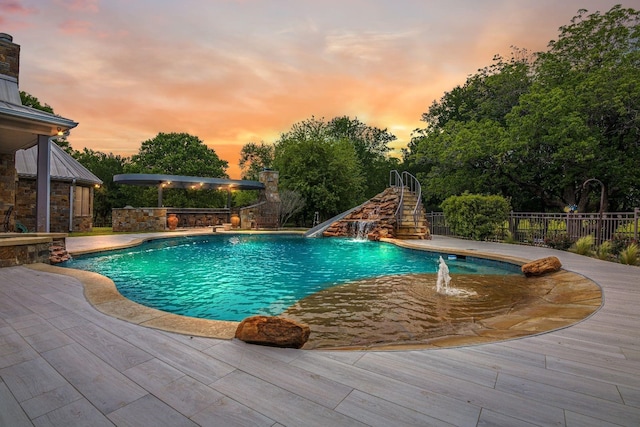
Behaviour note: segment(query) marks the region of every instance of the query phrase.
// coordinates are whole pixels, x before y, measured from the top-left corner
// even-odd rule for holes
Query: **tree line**
[[[640,205],[640,16],[637,11],[616,6],[606,13],[579,11],[569,24],[560,28],[558,39],[549,42],[547,51],[534,54],[514,47],[511,58],[495,57],[493,64],[480,70],[432,104],[421,119],[428,125],[415,133],[403,156],[404,165],[417,175],[424,187],[428,205],[437,206],[447,197],[465,192],[501,195],[510,199],[512,208],[518,211],[559,211],[568,206],[577,206],[579,211],[597,211],[603,186],[605,211],[628,211]]]
[[[325,219],[350,208],[379,193],[386,187],[390,169],[401,169],[411,171],[422,184],[424,201],[428,210],[441,210],[441,204],[449,196],[467,193],[499,195],[508,199],[513,210],[557,212],[576,205],[579,211],[599,210],[600,193],[604,190],[604,211],[628,211],[640,205],[640,13],[634,10],[615,6],[606,13],[581,11],[567,25],[560,27],[558,39],[549,41],[547,51],[534,53],[513,46],[509,59],[496,54],[491,64],[479,70],[435,101],[421,117],[426,126],[415,130],[400,160],[392,156],[389,144],[397,138],[387,130],[368,125],[355,118],[340,116],[330,119],[312,117],[294,124],[274,141],[247,142],[242,148],[239,163],[244,179],[256,179],[263,167],[279,170],[281,189],[304,201],[304,208],[291,219],[301,225],[309,225],[316,211]],[[63,139],[60,144],[105,183],[95,194],[95,213],[98,218],[108,218],[113,207],[155,205],[156,190],[113,184],[112,176],[121,173],[158,173],[195,176],[226,177],[227,163],[197,137],[183,133],[159,133],[155,138],[142,142],[138,154],[127,157],[85,149],[75,151]],[[179,207],[219,207],[225,204],[226,196],[217,191],[174,190],[164,192],[165,205]],[[253,192],[234,193],[234,205],[246,205],[256,198]],[[24,92],[23,104],[54,110]]]

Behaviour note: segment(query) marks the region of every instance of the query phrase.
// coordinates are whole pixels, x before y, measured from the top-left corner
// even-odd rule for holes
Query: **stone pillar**
[[[15,206],[16,181],[15,156],[14,154],[8,154],[0,153],[0,220],[4,222],[4,216],[9,208]],[[15,215],[12,215],[9,224],[10,230],[13,230],[14,219]],[[4,229],[0,227],[0,232],[4,232]]]
[[[269,202],[280,202],[278,187],[279,172],[271,170],[264,170],[259,173],[259,181],[265,185],[265,190],[261,190],[260,200],[265,200]]]
[[[279,221],[280,205],[280,198],[278,190],[278,182],[279,174],[277,171],[269,170],[265,170],[259,173],[259,181],[265,185],[265,189],[260,191],[259,198],[259,202],[263,202],[259,207],[259,211],[256,220],[256,226],[259,228],[269,228],[271,229],[280,227]]]
[[[36,232],[50,232],[50,146],[51,142],[48,136],[44,135],[38,135],[37,173],[36,215]]]

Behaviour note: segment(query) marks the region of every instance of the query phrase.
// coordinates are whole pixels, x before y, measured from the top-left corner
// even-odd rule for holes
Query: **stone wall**
[[[16,180],[15,157],[13,154],[0,154],[0,221],[4,221],[4,217],[8,209],[15,204]],[[13,218],[16,216],[12,214],[10,222],[10,230],[13,230]],[[0,232],[4,231],[1,227]]]
[[[112,226],[114,232],[129,232],[152,231],[164,231],[166,227],[167,208],[121,208],[112,210]]]
[[[230,212],[229,208],[167,208],[167,214],[176,214],[179,221],[177,226],[180,228],[187,228],[204,227],[220,225],[224,223],[229,222]]]
[[[27,236],[20,235],[20,237],[0,238],[0,267],[10,267],[24,264],[43,263],[51,263],[52,249],[54,248],[58,251],[62,251],[66,253],[65,244],[65,234],[47,234],[35,233]]]
[[[50,184],[50,232],[69,232],[69,219],[72,212],[70,205],[70,191],[72,186],[72,182],[54,181],[52,180]],[[16,192],[15,219],[24,225],[29,231],[36,230],[36,180],[21,178],[17,184]],[[92,215],[86,216],[73,217],[73,231],[91,231],[92,227]]]
[[[340,220],[333,223],[323,232],[323,236],[328,237],[358,237],[367,238],[370,240],[378,240],[381,238],[395,238],[394,233],[396,221],[395,214],[399,201],[399,194],[392,188],[388,188],[383,192],[371,199],[362,206]]]

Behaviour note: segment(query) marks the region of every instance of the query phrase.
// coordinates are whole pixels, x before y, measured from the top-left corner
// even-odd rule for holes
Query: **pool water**
[[[358,280],[378,277],[437,272],[439,254],[402,248],[389,243],[373,242],[342,238],[307,238],[297,235],[242,235],[232,236],[227,234],[152,241],[130,249],[113,251],[84,256],[65,262],[62,266],[96,272],[112,279],[123,296],[146,306],[181,315],[218,320],[238,321],[253,315],[278,315],[301,299],[328,288]],[[519,274],[519,268],[505,263],[468,258],[446,259],[451,274],[514,275]]]

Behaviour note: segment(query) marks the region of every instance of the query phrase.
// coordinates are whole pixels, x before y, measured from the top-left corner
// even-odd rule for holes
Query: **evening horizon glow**
[[[72,147],[130,156],[137,153],[143,141],[154,138],[159,132],[185,132],[198,137],[229,164],[227,172],[231,178],[241,178],[238,164],[240,148],[248,142],[273,142],[296,123],[312,117],[329,119],[345,115],[369,125],[385,129],[399,138],[392,145],[397,152],[408,144],[413,129],[426,127],[420,119],[429,106],[476,71],[491,64],[495,53],[509,59],[512,46],[532,52],[545,51],[550,40],[557,39],[559,26],[568,25],[579,9],[604,13],[617,4],[638,9],[638,0],[616,1],[596,0],[482,1],[463,0],[433,1],[344,0],[340,1],[250,0],[183,1],[151,0],[128,1],[118,0],[0,0],[0,32],[8,33],[21,48],[19,88],[54,108],[55,113],[80,123],[68,137]]]

